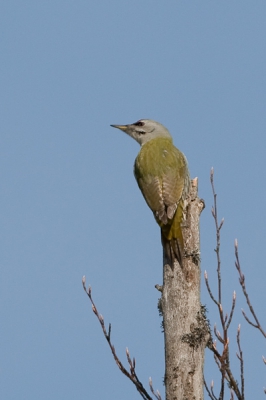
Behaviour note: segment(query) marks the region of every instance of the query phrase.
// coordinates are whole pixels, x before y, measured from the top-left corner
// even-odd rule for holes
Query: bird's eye
[[[139,126],[144,126],[144,122],[140,121],[138,121],[132,125]]]

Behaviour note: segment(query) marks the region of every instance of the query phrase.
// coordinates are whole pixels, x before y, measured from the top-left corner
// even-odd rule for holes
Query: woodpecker
[[[183,218],[186,197],[188,196],[190,187],[190,178],[187,161],[185,156],[180,150],[175,147],[170,133],[166,127],[155,121],[147,119],[142,119],[132,124],[124,125],[111,125],[112,127],[117,128],[128,134],[140,144],[141,148],[136,158],[134,165],[134,173],[136,180],[145,200],[152,211],[157,222],[161,229],[161,235],[162,243],[167,261],[173,267],[175,258],[182,267],[182,261],[184,254],[184,243],[181,226]]]

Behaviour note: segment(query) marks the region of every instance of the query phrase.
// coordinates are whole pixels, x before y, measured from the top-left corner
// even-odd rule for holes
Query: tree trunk
[[[208,324],[206,322],[205,311],[200,302],[200,253],[199,230],[199,217],[204,207],[204,203],[197,195],[197,177],[192,182],[188,203],[186,217],[184,221],[182,229],[185,247],[185,254],[182,268],[176,260],[172,269],[166,262],[166,257],[164,257],[163,279],[163,285],[161,301],[161,309],[163,317],[163,321],[165,345],[165,376],[166,400],[203,400],[203,374],[204,352],[209,336]]]

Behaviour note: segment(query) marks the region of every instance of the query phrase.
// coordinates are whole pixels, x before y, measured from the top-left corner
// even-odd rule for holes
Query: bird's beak
[[[112,127],[117,128],[123,131],[127,131],[126,130],[128,126],[129,125],[109,125]]]

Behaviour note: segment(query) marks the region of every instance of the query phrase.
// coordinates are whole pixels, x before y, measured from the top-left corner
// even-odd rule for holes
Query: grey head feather
[[[126,133],[134,139],[141,145],[142,145],[155,138],[160,137],[164,137],[171,138],[170,131],[169,133],[168,129],[158,122],[148,119],[142,119],[132,124],[124,125],[110,125],[113,127],[120,129]]]

